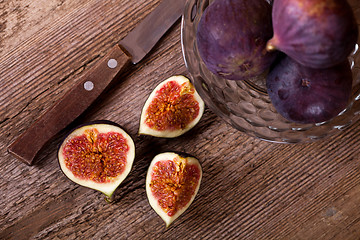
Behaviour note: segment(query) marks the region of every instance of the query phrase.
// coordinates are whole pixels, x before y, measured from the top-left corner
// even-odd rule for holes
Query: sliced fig
[[[79,185],[97,190],[103,193],[111,200],[113,194],[116,189],[126,177],[131,170],[135,155],[135,146],[131,137],[118,125],[109,121],[97,121],[79,127],[72,131],[63,141],[58,151],[58,158],[61,169],[68,178]]]
[[[358,38],[358,27],[351,7],[346,0],[282,0],[280,1],[274,1],[272,17],[273,22],[274,36],[267,44],[267,49],[272,50],[276,49],[282,51],[295,60],[305,66],[315,68],[326,68],[337,65],[346,60],[354,48]]]
[[[150,204],[155,211],[164,221],[167,227],[187,209],[193,201],[199,189],[202,176],[202,169],[200,163],[196,158],[172,152],[165,152],[155,156],[150,165],[146,179],[146,192]]]
[[[161,83],[155,88],[148,98],[143,108],[140,120],[139,134],[149,135],[157,137],[162,137],[171,138],[179,136],[183,134],[195,126],[201,118],[204,110],[204,103],[189,80],[183,76],[172,76]]]

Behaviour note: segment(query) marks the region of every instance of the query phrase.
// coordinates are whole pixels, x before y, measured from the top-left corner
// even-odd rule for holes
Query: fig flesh
[[[269,96],[275,108],[282,116],[291,121],[301,123],[317,123],[327,121],[338,115],[341,111],[345,109],[348,103],[351,94],[352,86],[352,73],[350,65],[347,60],[342,63],[330,68],[324,69],[315,69],[306,67],[300,64],[288,57],[284,57],[270,72],[267,78],[267,88]]]
[[[267,44],[267,49],[272,50],[276,49],[281,51],[303,65],[308,67],[317,68],[326,68],[342,63],[350,54],[354,48],[358,38],[358,27],[351,7],[346,0],[282,0],[280,1],[274,1],[272,17],[274,33],[272,38]]]
[[[135,155],[135,146],[132,139],[121,127],[114,123],[109,121],[97,121],[79,127],[72,131],[64,140],[60,146],[58,152],[58,158],[61,169],[68,178],[79,185],[97,190],[105,194],[110,201],[113,194],[116,189],[126,177],[131,170]]]
[[[146,191],[149,202],[151,206],[155,211],[163,220],[167,227],[187,209],[193,201],[199,189],[202,176],[202,169],[200,163],[196,158],[172,152],[165,152],[155,156],[150,165],[147,173],[146,182]]]
[[[202,116],[204,109],[204,103],[189,80],[183,76],[172,76],[161,83],[154,89],[148,98],[143,108],[140,120],[139,134],[149,135],[157,137],[162,137],[171,138],[179,136],[190,130],[192,128],[198,123]]]
[[[271,5],[264,0],[215,0],[206,8],[200,20],[196,34],[196,37],[199,53],[206,67],[214,74],[226,79],[233,80],[242,80],[257,76],[261,74],[268,69],[276,56],[274,52],[270,53],[266,51],[266,43],[273,35],[271,15]]]

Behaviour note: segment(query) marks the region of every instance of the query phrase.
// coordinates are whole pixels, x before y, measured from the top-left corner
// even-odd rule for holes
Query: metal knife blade
[[[148,15],[143,21],[122,40],[120,42],[120,46],[124,48],[132,57],[131,61],[135,64],[137,63],[146,56],[148,52],[152,49],[159,39],[174,23],[182,14],[183,12],[186,0],[169,0],[167,1],[162,1],[157,8]]]
[[[98,97],[115,78],[128,67],[131,62],[135,64],[145,57],[165,33],[181,16],[185,5],[186,0],[163,0],[150,14],[123,39],[110,50],[108,54],[99,61],[94,68],[89,71],[81,78],[77,82],[73,88],[69,91],[26,130],[8,147],[8,151],[16,157],[28,165],[32,165],[36,157],[45,144],[53,137],[83,113]]]

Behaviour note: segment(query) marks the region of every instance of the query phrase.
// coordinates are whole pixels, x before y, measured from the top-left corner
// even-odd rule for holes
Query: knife
[[[8,151],[20,160],[29,165],[32,165],[35,158],[42,148],[49,140],[73,121],[91,105],[113,80],[131,64],[136,64],[144,58],[173,24],[179,19],[183,12],[186,0],[163,0],[154,10],[123,39],[110,50],[108,54],[99,61],[94,68],[89,71],[81,78],[77,81],[76,85],[51,107],[23,133],[8,147]]]

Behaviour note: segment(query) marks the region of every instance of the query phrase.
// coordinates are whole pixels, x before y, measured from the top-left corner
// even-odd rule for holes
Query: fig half
[[[187,209],[193,201],[199,189],[202,176],[202,169],[200,163],[196,158],[172,152],[165,152],[155,156],[150,165],[146,179],[146,192],[150,204],[155,211],[164,221],[167,227]]]
[[[154,89],[148,98],[143,108],[140,120],[139,134],[149,135],[157,137],[162,137],[171,138],[179,136],[183,134],[195,126],[201,118],[204,111],[204,103],[189,80],[183,76],[172,76],[161,83]]]
[[[61,169],[68,178],[79,185],[97,190],[105,194],[110,201],[113,194],[116,189],[127,176],[131,170],[135,155],[135,146],[131,137],[118,125],[109,121],[100,121],[87,124],[79,127],[72,131],[63,141],[58,151],[58,158]]]

